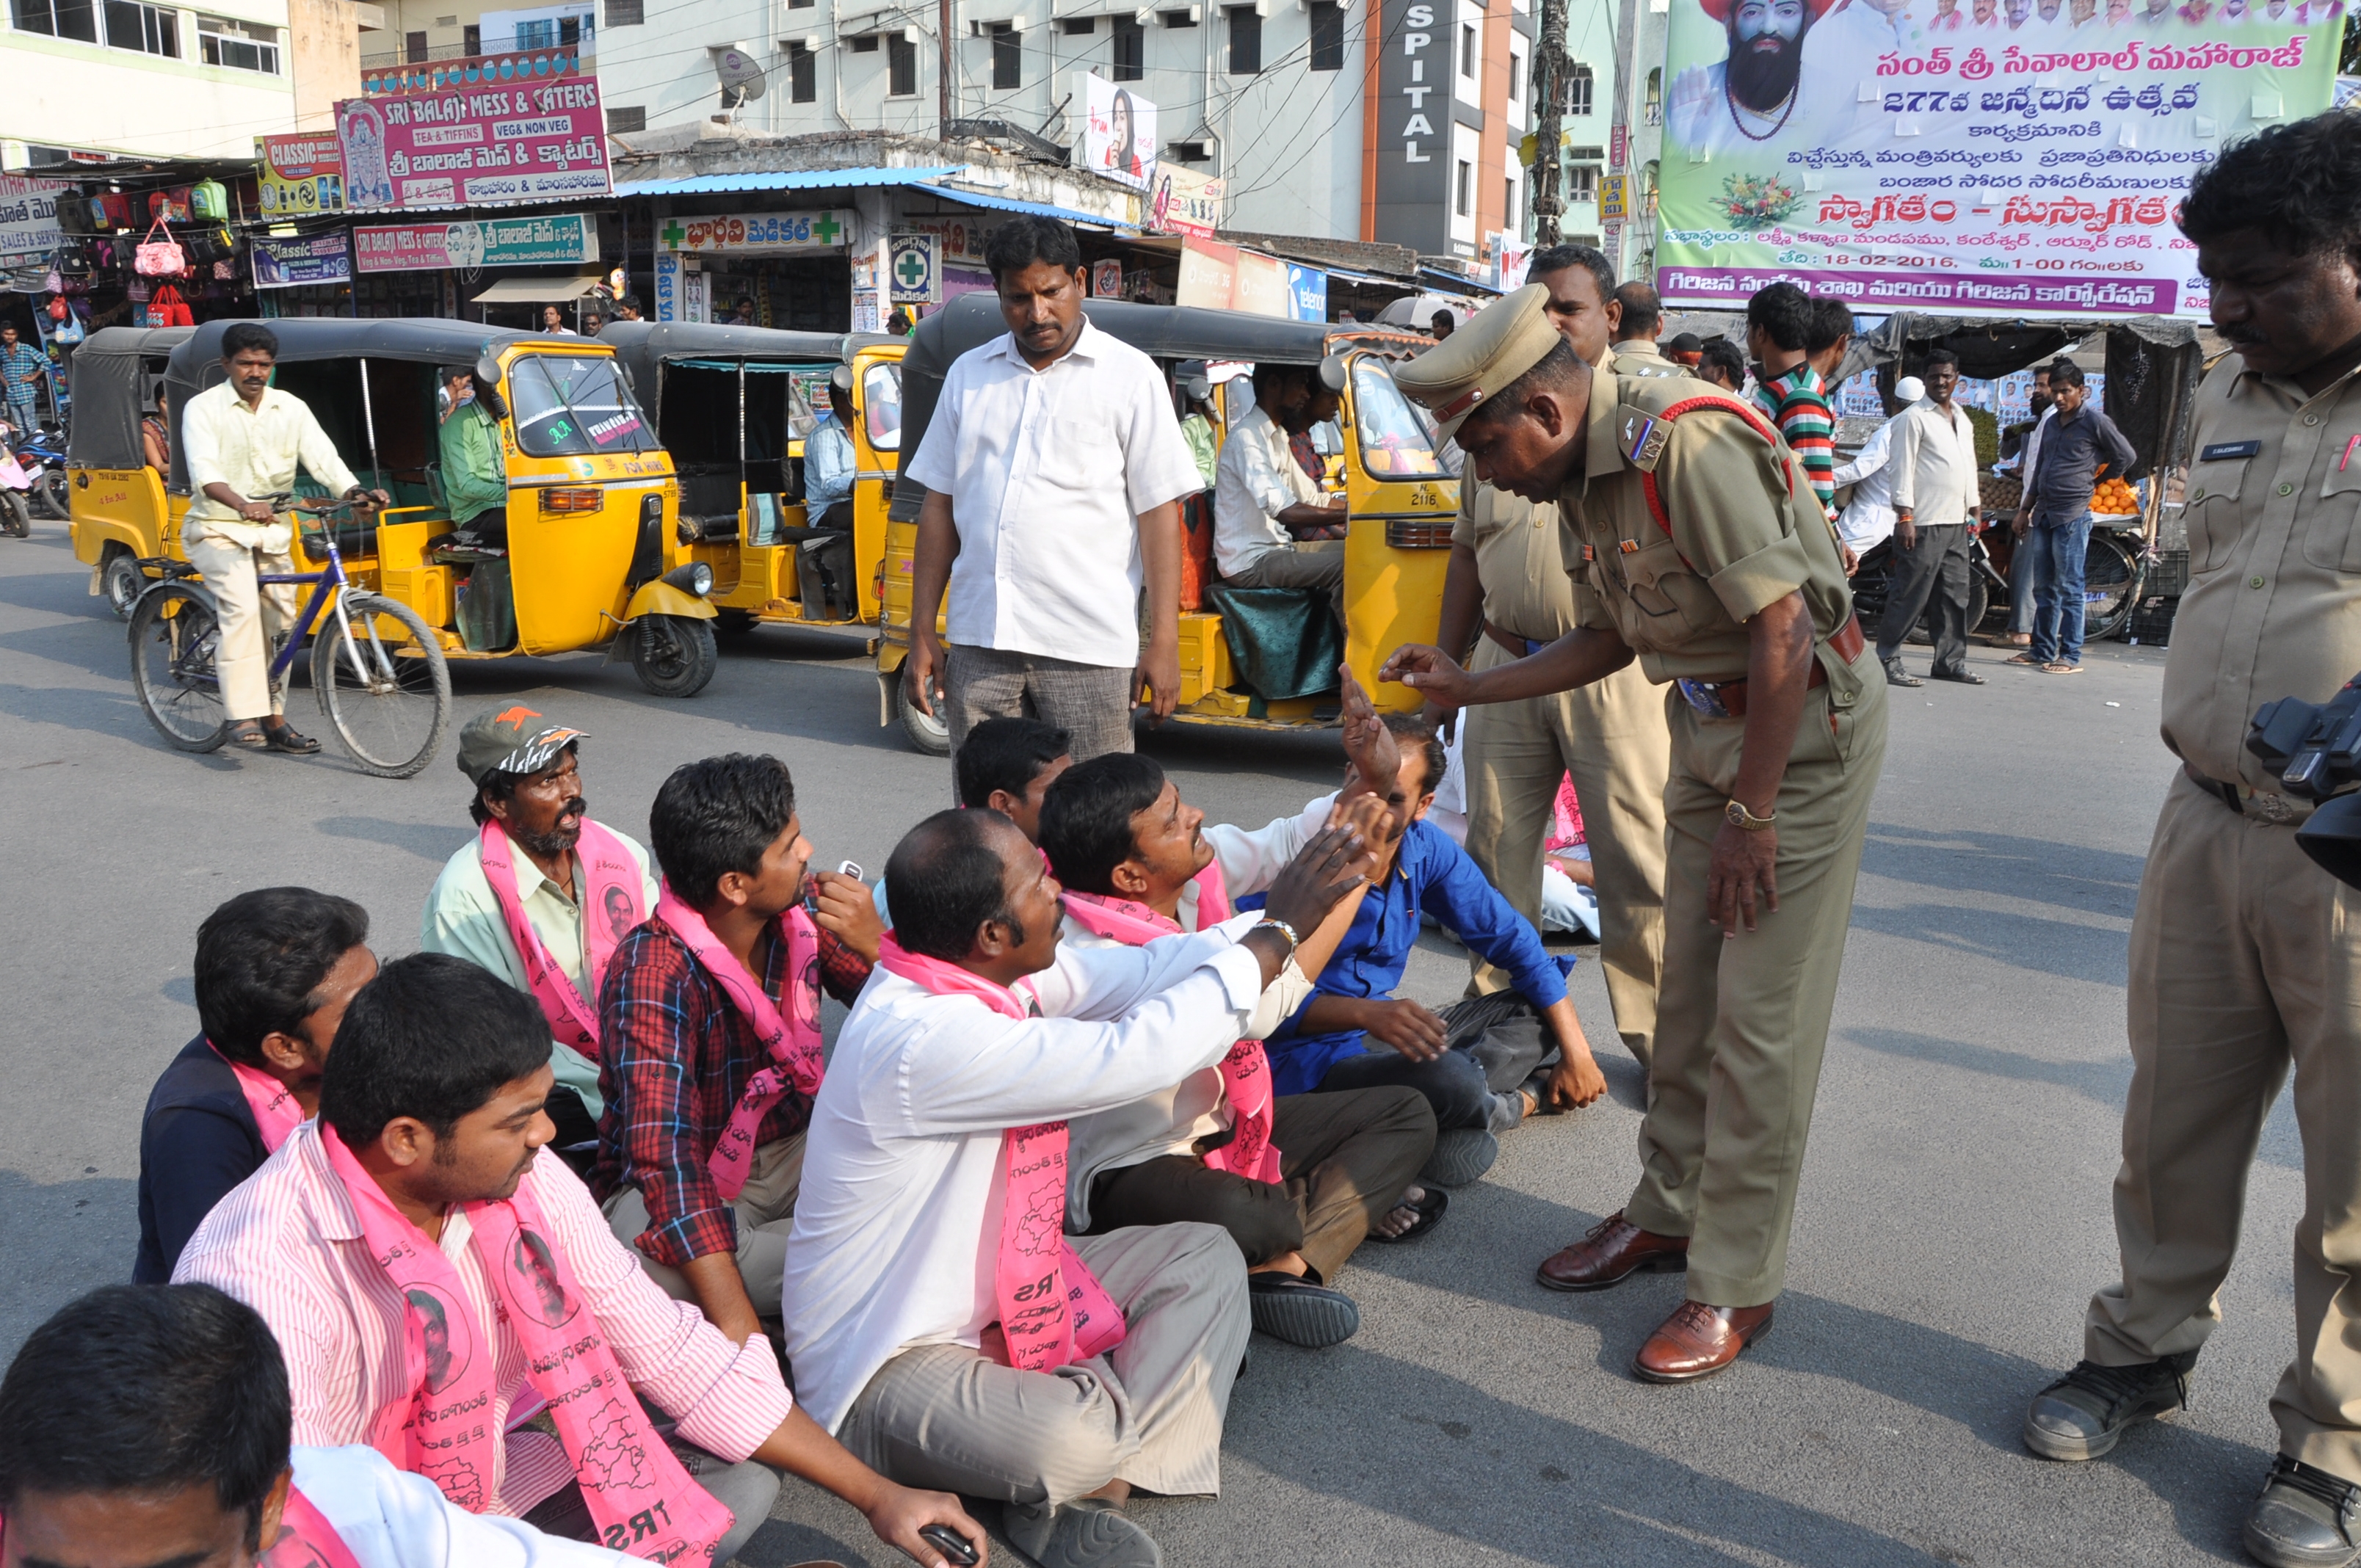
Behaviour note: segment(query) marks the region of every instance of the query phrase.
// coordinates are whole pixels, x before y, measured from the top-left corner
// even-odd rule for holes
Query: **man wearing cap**
[[[1634,280],[1623,284],[1612,293],[1619,315],[1611,335],[1612,370],[1619,377],[1681,377],[1686,370],[1659,351],[1655,340],[1662,324],[1662,305],[1657,291],[1645,282]]]
[[[1695,375],[1703,358],[1704,344],[1696,334],[1685,332],[1675,335],[1665,345],[1664,352],[1667,358],[1685,370]]]
[[[1789,1226],[1870,805],[1885,740],[1884,690],[1855,624],[1838,547],[1797,461],[1752,408],[1675,378],[1625,379],[1593,369],[1547,320],[1548,290],[1533,284],[1488,307],[1452,342],[1397,368],[1397,380],[1467,452],[1469,474],[1559,505],[1567,568],[1589,593],[1574,630],[1524,659],[1470,674],[1433,646],[1398,649],[1381,672],[1450,707],[1517,699],[1596,682],[1636,659],[1651,681],[1671,685],[1664,970],[1639,1183],[1625,1207],[1541,1266],[1541,1283],[1563,1290],[1603,1289],[1642,1270],[1687,1267],[1687,1299],[1639,1350],[1632,1370],[1646,1382],[1686,1382],[1722,1369],[1768,1327],[1784,1277]]]
[[[551,1024],[556,1086],[548,1109],[557,1126],[556,1146],[562,1153],[595,1143],[602,1102],[598,1085],[598,996],[605,964],[625,935],[647,917],[658,896],[646,851],[630,837],[588,818],[578,763],[578,743],[589,736],[519,703],[480,712],[462,729],[456,764],[476,790],[469,805],[478,835],[451,857],[428,895],[422,920],[421,949],[467,959],[535,998]]]
[[[1541,922],[1543,839],[1554,822],[1554,800],[1562,781],[1571,773],[1591,848],[1601,920],[1600,958],[1620,1036],[1643,1068],[1653,1048],[1664,938],[1664,793],[1670,747],[1663,702],[1639,670],[1629,667],[1589,685],[1476,708],[1461,717],[1469,817],[1465,849],[1502,896],[1538,928]],[[1561,637],[1579,623],[1578,603],[1587,593],[1569,579],[1561,554],[1558,510],[1466,476],[1446,576],[1437,641],[1481,671],[1505,664]],[[1544,316],[1587,364],[1605,365],[1618,313],[1611,264],[1597,250],[1569,244],[1536,253],[1528,278],[1549,292]],[[1471,954],[1474,990],[1481,995],[1508,988],[1507,974]]]

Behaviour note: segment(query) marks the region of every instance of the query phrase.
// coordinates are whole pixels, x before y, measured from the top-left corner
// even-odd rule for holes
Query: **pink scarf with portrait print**
[[[595,1062],[598,1060],[598,992],[613,953],[624,936],[645,918],[642,868],[616,836],[585,816],[575,852],[581,870],[580,896],[589,996],[581,995],[534,930],[522,905],[509,837],[497,820],[485,821],[478,839],[483,871],[527,978],[527,988],[544,1011],[554,1037]],[[608,916],[610,901],[618,892],[627,903],[629,918]]]

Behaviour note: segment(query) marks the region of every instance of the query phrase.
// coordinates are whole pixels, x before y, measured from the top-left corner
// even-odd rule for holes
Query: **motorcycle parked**
[[[34,488],[31,478],[14,455],[0,444],[0,533],[21,539],[29,537],[31,516],[29,499]]]
[[[2116,636],[2129,623],[2147,563],[2139,534],[2101,526],[2092,531],[2085,556],[2085,642]],[[1966,624],[1971,635],[1995,612],[2004,625],[2010,601],[2009,575],[2016,543],[2006,521],[1995,522],[1972,536],[1970,544],[1970,584]],[[1855,607],[1864,631],[1874,635],[1885,607],[1894,550],[1891,538],[1863,554],[1851,582]],[[1906,640],[1920,646],[1931,642],[1933,608],[1931,603]]]
[[[64,432],[51,425],[19,433],[12,442],[16,459],[31,483],[30,501],[34,514],[51,521],[71,521],[71,484],[66,466],[67,439]]]

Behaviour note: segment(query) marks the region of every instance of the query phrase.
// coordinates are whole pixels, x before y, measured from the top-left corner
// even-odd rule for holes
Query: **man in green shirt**
[[[506,542],[506,476],[498,422],[485,404],[470,367],[447,366],[441,373],[447,400],[438,436],[442,488],[450,516],[467,543],[501,546]]]

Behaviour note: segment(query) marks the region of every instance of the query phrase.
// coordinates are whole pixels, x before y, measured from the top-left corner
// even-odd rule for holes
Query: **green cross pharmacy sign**
[[[942,302],[940,238],[932,235],[896,235],[890,237],[887,269],[889,303],[895,304],[937,304]]]
[[[743,257],[809,254],[844,249],[851,241],[854,215],[850,210],[820,210],[666,218],[657,228],[658,241],[664,249],[681,256]]]

